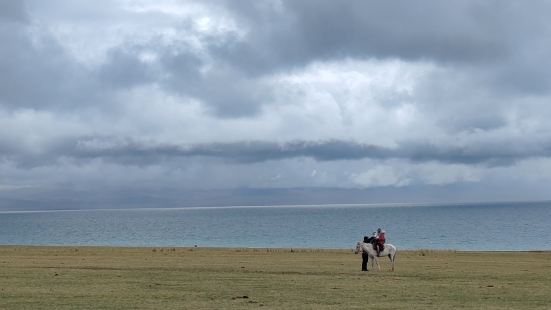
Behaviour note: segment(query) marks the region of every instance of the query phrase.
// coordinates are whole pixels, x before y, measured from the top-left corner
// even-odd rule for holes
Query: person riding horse
[[[381,252],[377,253],[373,246],[374,243],[371,241],[375,240],[375,236],[370,237],[364,236],[363,241],[357,241],[354,253],[362,253],[362,270],[367,272],[367,261],[371,258],[376,265],[380,271],[380,266],[378,261],[378,257],[384,256],[389,258],[392,265],[390,270],[394,271],[395,264],[396,248],[395,246],[389,243],[385,244],[384,248]]]
[[[378,257],[383,250],[384,250],[385,236],[386,232],[380,228],[378,228],[376,233],[372,241],[372,243],[375,251],[376,249],[377,253],[377,255]]]

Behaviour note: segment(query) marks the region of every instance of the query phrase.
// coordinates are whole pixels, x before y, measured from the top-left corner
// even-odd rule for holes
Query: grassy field
[[[348,250],[234,249],[180,248],[44,247],[0,246],[0,309],[222,309],[226,308],[303,309],[551,309],[551,252],[463,252],[418,250],[397,253],[396,272],[390,273],[387,259],[382,260],[383,271],[360,272],[361,257]]]

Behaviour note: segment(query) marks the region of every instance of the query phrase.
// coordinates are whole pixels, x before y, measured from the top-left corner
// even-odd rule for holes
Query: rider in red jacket
[[[384,249],[385,237],[386,232],[380,228],[377,229],[377,234],[375,238],[377,243],[377,256],[379,256],[381,251],[385,250]]]

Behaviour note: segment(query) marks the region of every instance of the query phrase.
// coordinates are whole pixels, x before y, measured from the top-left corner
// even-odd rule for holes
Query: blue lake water
[[[532,203],[491,203],[452,205],[382,206],[339,205],[325,206],[247,207],[172,209],[95,210],[73,211],[23,212],[0,212],[0,244],[39,245],[96,245],[119,246],[191,246],[228,247],[288,247],[321,248],[351,248],[364,234],[369,234],[380,226],[387,230],[387,241],[402,249],[511,250],[551,250],[551,202]]]

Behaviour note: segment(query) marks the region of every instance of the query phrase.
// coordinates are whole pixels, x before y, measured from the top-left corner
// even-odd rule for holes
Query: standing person
[[[369,256],[368,252],[369,242],[369,238],[366,236],[364,236],[363,241],[362,243],[359,243],[359,247],[358,248],[361,253],[362,257],[362,271],[368,271],[368,268],[367,268]]]
[[[386,232],[380,228],[378,228],[376,238],[375,238],[377,246],[376,251],[377,249],[377,256],[379,256],[381,251],[385,250],[384,249],[384,244],[386,240],[386,235],[385,237]]]

